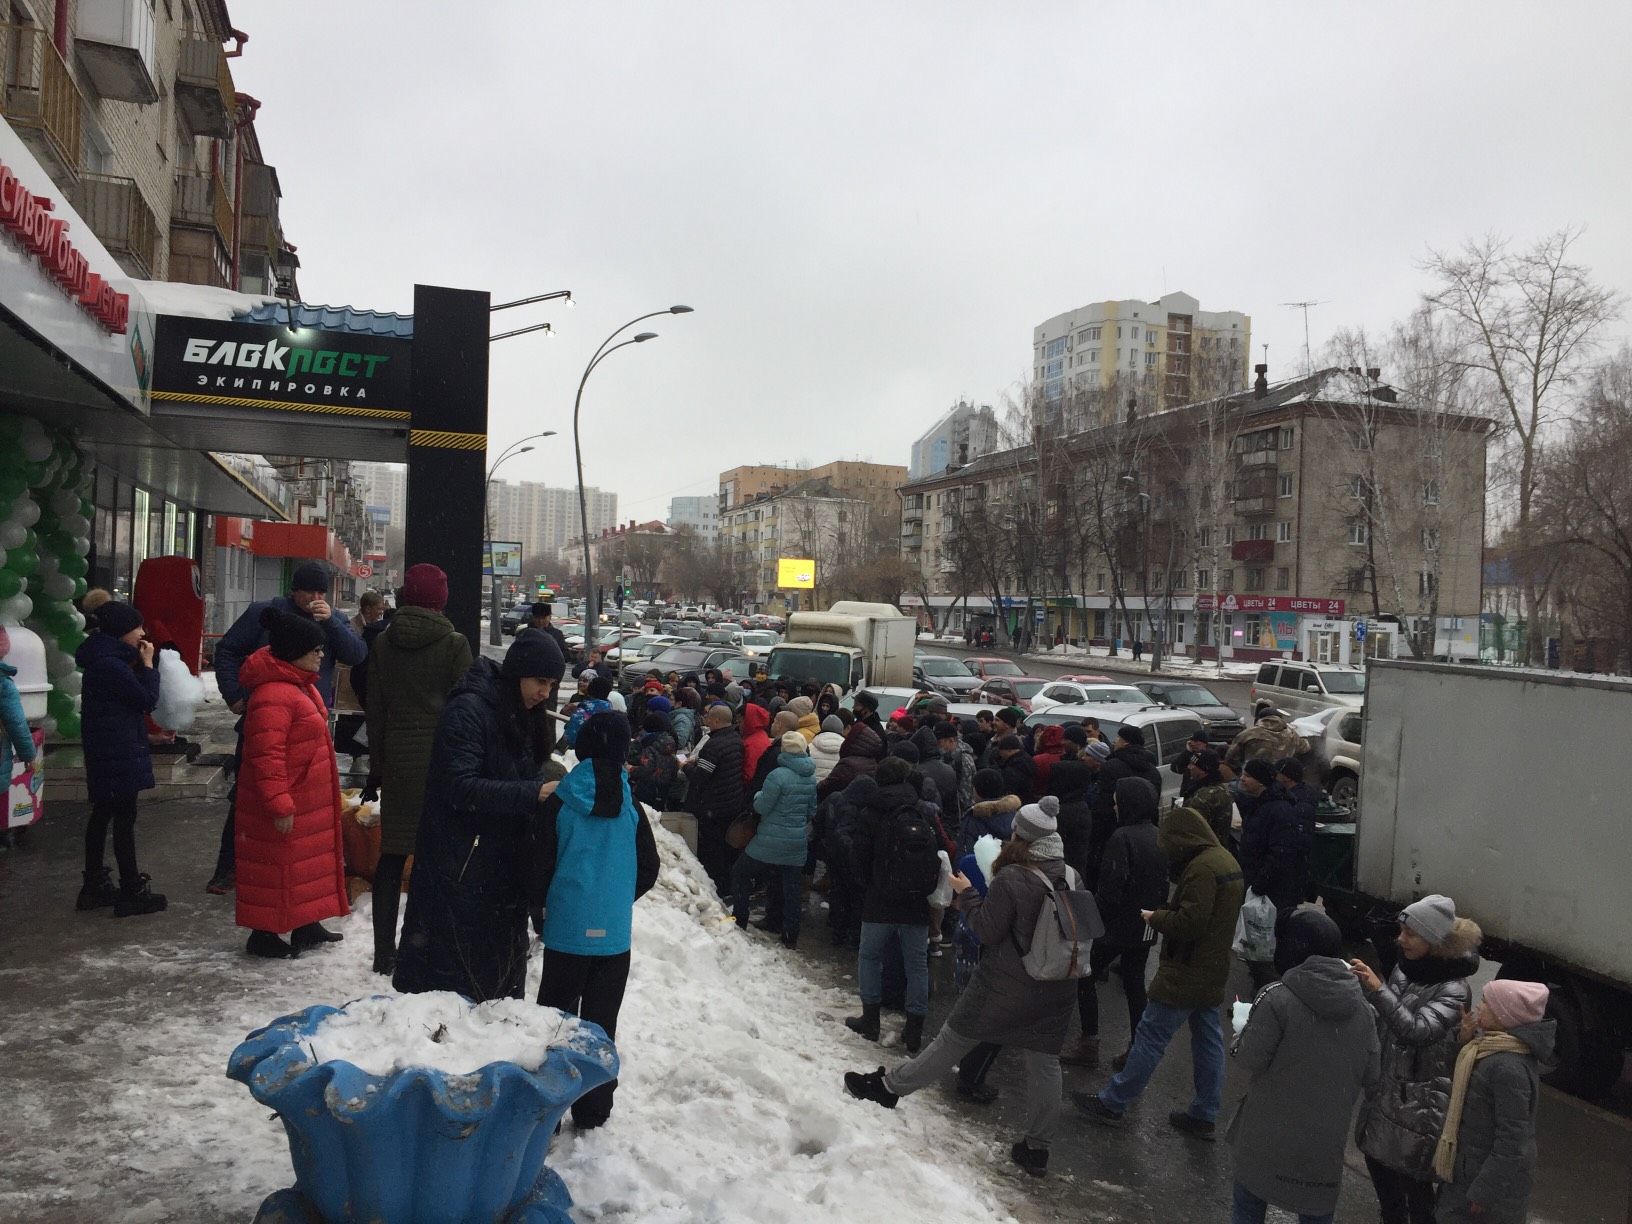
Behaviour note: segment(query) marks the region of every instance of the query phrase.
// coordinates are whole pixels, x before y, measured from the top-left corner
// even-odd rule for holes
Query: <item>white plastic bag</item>
[[[1276,907],[1268,897],[1249,889],[1239,913],[1233,945],[1234,950],[1244,961],[1272,962],[1274,958]]]
[[[200,678],[193,676],[176,651],[162,648],[156,656],[160,679],[160,689],[158,702],[152,714],[153,721],[162,728],[179,733],[191,727],[204,699],[204,684]]]
[[[953,891],[951,883],[952,867],[947,853],[943,850],[937,852],[940,862],[940,871],[937,887],[927,896],[930,906],[943,908],[950,904],[953,898]]]

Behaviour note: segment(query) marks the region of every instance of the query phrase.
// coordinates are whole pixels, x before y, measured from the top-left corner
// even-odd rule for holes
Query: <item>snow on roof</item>
[[[248,314],[258,307],[280,301],[269,295],[248,294],[212,286],[160,281],[134,281],[130,284],[154,313],[224,321],[231,321],[238,316]]]
[[[1364,405],[1374,403],[1383,398],[1373,394],[1379,388],[1387,389],[1388,385],[1361,374],[1355,374],[1346,370],[1335,368],[1317,372],[1315,376],[1306,379],[1307,387],[1281,402],[1288,404],[1307,402],[1315,403]]]

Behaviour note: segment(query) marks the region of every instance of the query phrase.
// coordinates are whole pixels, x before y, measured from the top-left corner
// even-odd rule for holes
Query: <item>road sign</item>
[[[352,566],[351,571],[352,577],[359,579],[367,579],[373,577],[374,573],[373,567],[367,563],[357,563]]]
[[[1367,623],[1363,620],[1357,620],[1354,625],[1354,636],[1357,642],[1364,642],[1368,633]]]

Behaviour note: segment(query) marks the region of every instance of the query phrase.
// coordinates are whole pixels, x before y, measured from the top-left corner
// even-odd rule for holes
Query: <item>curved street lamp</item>
[[[619,335],[640,322],[664,315],[678,315],[692,312],[693,308],[686,305],[674,305],[664,310],[646,313],[618,327],[605,339],[587,364],[575,397],[573,416],[573,436],[580,512],[585,584],[585,600],[586,608],[584,638],[585,658],[594,649],[600,609],[594,593],[590,544],[587,516],[587,495],[584,480],[579,422],[583,389],[590,375],[602,360],[618,349],[633,344],[643,343],[658,336],[656,332],[644,332],[616,344],[612,343]]]
[[[490,513],[490,495],[491,485],[498,469],[505,461],[536,449],[531,445],[523,445],[535,440],[555,436],[556,431],[546,430],[520,439],[510,445],[489,467],[484,484],[484,531],[490,559],[493,529]],[[502,641],[499,602],[499,578],[496,573],[490,576],[490,612],[489,645],[499,645]]]

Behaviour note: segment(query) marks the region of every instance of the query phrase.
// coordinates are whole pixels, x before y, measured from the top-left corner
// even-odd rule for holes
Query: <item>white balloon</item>
[[[62,527],[75,537],[85,536],[90,525],[88,520],[76,510],[78,503],[76,499],[74,512],[62,515],[61,520]]]
[[[83,557],[88,556],[91,550],[91,542],[88,536],[80,536],[74,540],[73,550],[78,556]]]
[[[47,670],[49,676],[54,681],[76,670],[76,666],[72,657],[59,650],[48,657]]]
[[[40,725],[43,732],[48,735],[55,733],[57,726],[55,718],[51,716],[47,716],[41,721]]]
[[[75,625],[77,630],[83,631],[86,623],[86,618],[76,607],[71,610],[71,617]]]
[[[44,437],[43,432],[38,436],[25,436],[22,443],[22,449],[25,456],[30,462],[38,463],[47,459],[52,455],[53,447],[49,439]]]
[[[20,523],[22,526],[31,528],[36,525],[39,520],[41,513],[40,507],[31,498],[25,497],[14,506],[11,515],[11,521]]]
[[[80,696],[83,678],[79,671],[75,671],[54,682],[55,687],[71,696]]]
[[[25,416],[18,418],[18,432],[23,437],[45,437],[46,433],[43,424],[36,418]]]
[[[27,537],[27,529],[22,523],[11,520],[0,523],[0,547],[8,550],[20,548],[25,542]]]
[[[51,508],[57,515],[62,516],[78,512],[79,499],[71,490],[59,488],[51,494],[49,499]]]
[[[59,601],[71,599],[75,589],[75,580],[65,574],[59,573],[53,573],[46,578],[43,588],[43,592],[48,599]]]
[[[19,594],[0,602],[0,619],[14,624],[20,623],[29,617],[33,611],[33,600],[26,594]]]

